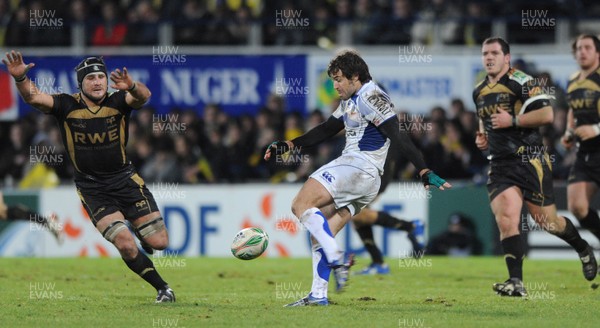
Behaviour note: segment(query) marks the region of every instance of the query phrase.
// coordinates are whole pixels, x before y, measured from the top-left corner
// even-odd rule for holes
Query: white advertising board
[[[297,221],[290,209],[292,200],[300,188],[299,184],[280,185],[260,184],[188,186],[173,184],[153,184],[148,186],[153,193],[169,230],[170,243],[166,253],[184,256],[200,256],[223,257],[231,256],[230,245],[236,233],[244,227],[255,226],[263,228],[270,237],[270,243],[266,253],[267,257],[309,257],[310,253],[308,233]],[[60,187],[55,189],[41,190],[40,195],[41,213],[57,213],[65,232],[65,242],[60,246],[49,232],[34,223],[24,222],[11,225],[0,237],[0,256],[70,257],[83,256],[97,257],[106,256],[120,256],[114,247],[101,237],[85,214],[74,187]],[[420,184],[400,183],[389,185],[387,192],[373,204],[373,209],[384,209],[393,215],[411,220],[418,219],[427,220],[427,202],[429,195]],[[405,233],[375,227],[374,234],[385,255],[397,257],[410,252],[411,248]],[[353,229],[344,228],[337,236],[338,243],[346,250],[359,254],[364,252],[362,244]]]

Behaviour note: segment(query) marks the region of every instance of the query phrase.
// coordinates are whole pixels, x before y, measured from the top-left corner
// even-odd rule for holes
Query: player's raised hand
[[[289,151],[293,146],[293,144],[289,141],[276,141],[274,142],[273,142],[268,146],[264,156],[264,160],[267,161],[270,159],[273,154],[273,153],[277,155],[281,155]]]
[[[420,176],[421,180],[424,185],[426,190],[429,190],[429,186],[432,185],[436,187],[441,190],[445,190],[445,188],[452,188],[451,184],[447,182],[432,171],[431,170],[427,170]]]
[[[488,139],[486,134],[478,131],[476,133],[476,138],[475,142],[477,147],[481,150],[487,150],[488,148]]]
[[[498,106],[498,112],[491,115],[492,128],[494,129],[498,129],[507,128],[512,126],[512,115],[509,114],[502,106]]]
[[[130,75],[129,75],[126,67],[123,67],[122,71],[118,69],[114,70],[110,75],[110,80],[114,83],[109,86],[114,89],[127,91],[133,88],[134,82]]]
[[[18,81],[24,78],[27,73],[31,68],[36,65],[33,63],[25,64],[23,60],[22,54],[19,52],[15,52],[13,49],[10,53],[6,52],[6,58],[3,58],[2,61],[7,67],[9,73],[12,75],[14,79]]]

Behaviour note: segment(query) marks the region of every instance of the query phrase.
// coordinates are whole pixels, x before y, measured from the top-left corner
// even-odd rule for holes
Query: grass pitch
[[[249,261],[230,259],[162,257],[153,259],[160,273],[176,292],[177,304],[154,304],[155,290],[131,272],[120,259],[52,259],[0,258],[0,327],[265,327],[549,327],[599,327],[600,291],[584,279],[579,261],[526,260],[524,269],[526,287],[530,295],[528,299],[497,297],[491,290],[492,283],[505,280],[506,273],[503,258],[460,258],[427,257],[419,260],[387,259],[393,273],[385,276],[353,276],[345,293],[335,295],[331,281],[329,298],[334,304],[324,307],[282,308],[284,304],[292,302],[306,295],[312,284],[310,259],[260,259]],[[355,269],[363,268],[369,261],[361,258]]]

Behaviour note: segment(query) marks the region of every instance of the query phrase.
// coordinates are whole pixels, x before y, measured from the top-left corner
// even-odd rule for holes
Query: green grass
[[[308,291],[312,282],[309,259],[259,259],[251,261],[204,258],[162,258],[158,270],[176,291],[178,303],[153,305],[154,289],[130,272],[120,259],[52,259],[0,258],[0,327],[294,327],[580,327],[598,327],[598,312],[600,308],[600,290],[596,290],[582,277],[579,261],[558,261],[526,260],[524,270],[531,297],[527,299],[502,298],[492,293],[491,284],[505,279],[506,273],[502,258],[447,258],[429,257],[418,261],[402,262],[402,267],[397,259],[388,259],[393,272],[386,276],[352,276],[347,292],[340,294],[330,293],[330,300],[336,303],[328,307],[282,308],[284,304],[294,301]],[[360,259],[359,269],[369,261]]]

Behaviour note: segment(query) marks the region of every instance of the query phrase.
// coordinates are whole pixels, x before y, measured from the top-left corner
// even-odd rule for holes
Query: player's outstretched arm
[[[377,127],[394,145],[393,149],[398,149],[416,168],[422,181],[428,190],[431,184],[441,190],[447,188],[451,188],[451,184],[450,184],[435,174],[432,170],[428,169],[419,150],[416,147],[408,135],[400,132],[399,122],[397,117],[393,116]]]
[[[117,69],[110,73],[110,78],[113,84],[111,84],[111,88],[124,91],[128,91],[125,98],[126,103],[130,106],[134,108],[139,108],[143,106],[149,99],[151,95],[150,90],[142,83],[138,81],[134,81],[130,75],[129,75],[126,67],[123,67],[123,71]]]
[[[6,66],[9,73],[14,78],[19,93],[25,102],[31,105],[35,108],[45,113],[50,112],[54,104],[54,99],[49,95],[40,91],[37,87],[34,82],[27,77],[27,72],[36,65],[33,63],[25,64],[21,53],[13,50],[9,53],[6,53],[6,57],[1,60]]]
[[[269,160],[273,153],[282,154],[294,147],[306,147],[315,145],[333,136],[344,129],[344,124],[340,119],[330,116],[326,121],[318,125],[306,133],[290,141],[276,141],[269,145],[265,153],[264,158],[265,160]]]

